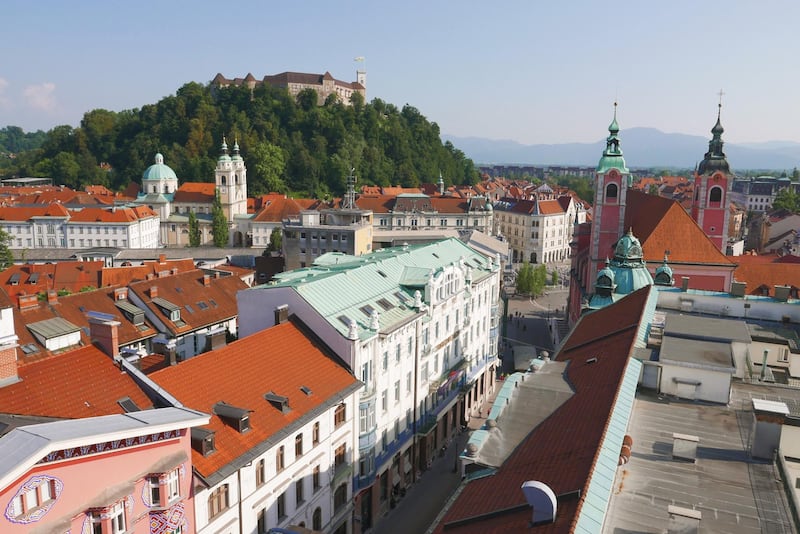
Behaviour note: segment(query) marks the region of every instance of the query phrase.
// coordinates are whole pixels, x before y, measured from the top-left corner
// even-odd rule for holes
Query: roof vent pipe
[[[557,502],[555,494],[550,487],[540,481],[526,481],[521,487],[527,501],[533,510],[532,525],[554,523],[557,510]]]

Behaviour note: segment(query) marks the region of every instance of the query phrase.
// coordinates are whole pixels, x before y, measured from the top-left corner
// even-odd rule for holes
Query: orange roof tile
[[[217,451],[206,457],[193,451],[193,466],[203,476],[207,477],[280,432],[293,422],[323,406],[338,403],[342,393],[358,384],[357,380],[339,364],[327,355],[323,346],[310,338],[291,321],[262,331],[232,343],[225,347],[200,355],[176,365],[151,373],[150,378],[188,407],[212,414],[208,428],[214,431]],[[212,412],[213,405],[221,401],[250,411],[250,430],[242,434],[227,425]],[[291,410],[285,414],[273,407],[263,397],[269,391],[288,397]],[[300,391],[302,386],[309,388],[313,394],[306,395]]]
[[[148,275],[155,275],[167,271],[172,271],[176,269],[180,272],[184,272],[196,269],[192,258],[183,258],[166,260],[162,263],[158,261],[145,261],[142,265],[132,266],[126,266],[107,268],[103,268],[100,274],[100,287],[111,286],[125,286],[134,281],[145,280]]]
[[[183,273],[131,283],[128,288],[175,334],[180,334],[218,323],[236,316],[238,312],[236,294],[239,290],[246,289],[247,285],[237,276],[210,277],[208,288],[204,284],[204,278],[202,270],[197,269]],[[181,308],[180,318],[186,325],[176,326],[152,300],[150,294],[153,287],[157,288],[158,293],[157,297],[163,299]]]
[[[87,346],[20,367],[17,373],[22,381],[0,388],[0,408],[4,413],[63,418],[78,418],[125,413],[116,401],[124,397],[129,397],[141,408],[149,408],[152,404],[127,373],[122,372],[110,357],[94,346]]]
[[[634,235],[639,239],[642,246],[645,262],[662,262],[666,250],[670,250],[669,257],[670,263],[688,263],[733,266],[733,262],[719,250],[685,210],[673,200],[628,189],[627,196],[627,207],[625,215],[625,229],[632,228]]]
[[[70,210],[70,222],[90,222],[117,223],[134,222],[142,218],[153,217],[158,216],[153,210],[146,206],[139,206],[136,208],[113,208],[109,209],[99,208],[86,208],[79,210]]]
[[[214,183],[196,182],[187,182],[180,185],[174,196],[174,202],[185,202],[193,203],[213,202],[216,191],[216,187]]]
[[[11,221],[27,221],[34,217],[50,217],[69,218],[69,212],[64,206],[54,203],[46,206],[26,207],[0,207],[0,220]]]
[[[539,213],[543,215],[563,214],[564,210],[559,200],[538,200],[539,209]]]
[[[765,289],[771,297],[775,295],[774,289],[776,285],[793,287],[796,291],[800,286],[800,263],[776,262],[777,258],[773,256],[755,256],[748,255],[735,257],[738,264],[734,272],[734,280],[746,283],[746,293],[752,295],[764,295]],[[773,261],[763,261],[764,259]]]
[[[103,261],[65,261],[52,264],[19,264],[11,266],[0,274],[0,284],[11,298],[15,298],[21,294],[33,294],[53,289],[77,292],[86,287],[99,287],[100,273],[103,267]],[[17,284],[11,284],[11,278],[18,274],[19,278]],[[31,283],[32,278],[37,281]]]

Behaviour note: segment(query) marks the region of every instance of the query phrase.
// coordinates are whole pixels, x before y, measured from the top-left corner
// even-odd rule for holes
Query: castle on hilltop
[[[357,80],[353,82],[346,82],[336,79],[327,71],[323,74],[318,74],[291,72],[284,72],[273,75],[266,75],[259,81],[250,72],[243,78],[226,79],[220,72],[212,79],[211,84],[216,88],[222,88],[230,86],[246,86],[252,90],[257,86],[267,84],[274,87],[286,89],[295,98],[303,89],[312,89],[316,91],[318,96],[318,105],[324,104],[328,97],[335,94],[343,104],[350,105],[350,99],[354,93],[359,93],[366,101],[366,70],[357,70]]]

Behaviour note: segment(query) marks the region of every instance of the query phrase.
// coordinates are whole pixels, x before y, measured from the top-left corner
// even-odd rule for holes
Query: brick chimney
[[[0,347],[0,387],[14,383],[19,381],[17,370],[17,358],[16,345],[13,344]]]
[[[90,335],[92,342],[97,344],[105,353],[115,359],[119,356],[119,347],[118,328],[121,322],[113,320],[107,320],[95,317],[89,317],[90,331]]]
[[[158,290],[157,286],[151,286],[150,290],[149,291],[149,295],[151,299],[158,297]]]
[[[162,253],[158,255],[158,262],[161,264],[165,263],[166,259],[166,254]]]
[[[206,287],[210,287],[211,283],[211,276],[208,274],[204,274],[203,277],[203,285]]]
[[[48,290],[47,293],[47,301],[49,305],[53,305],[58,303],[58,294],[56,290]]]
[[[114,290],[114,300],[116,301],[127,300],[128,296],[128,288],[126,287],[122,287]]]
[[[24,310],[34,308],[38,306],[38,298],[36,294],[22,294],[18,295],[19,307],[20,310]]]

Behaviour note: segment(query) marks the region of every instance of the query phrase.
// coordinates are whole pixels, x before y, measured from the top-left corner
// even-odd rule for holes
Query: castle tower
[[[618,135],[619,129],[616,117],[617,102],[614,102],[614,117],[609,127],[609,134],[606,147],[596,169],[593,219],[589,252],[589,267],[588,280],[594,280],[600,265],[614,250],[615,243],[625,233],[623,228],[626,203],[627,190],[631,184],[631,175],[625,164]]]
[[[719,249],[724,253],[726,252],[729,218],[728,212],[729,196],[733,182],[733,177],[730,172],[730,168],[723,150],[723,142],[720,137],[724,131],[720,121],[721,107],[721,102],[718,107],[718,116],[716,124],[711,130],[712,138],[709,142],[709,148],[695,173],[694,194],[691,212],[692,217]]]
[[[233,148],[233,156],[229,156],[227,144],[224,137],[215,172],[215,184],[222,208],[229,222],[233,222],[235,217],[247,214],[247,199],[246,168],[243,160],[239,153],[239,145],[236,141]]]

